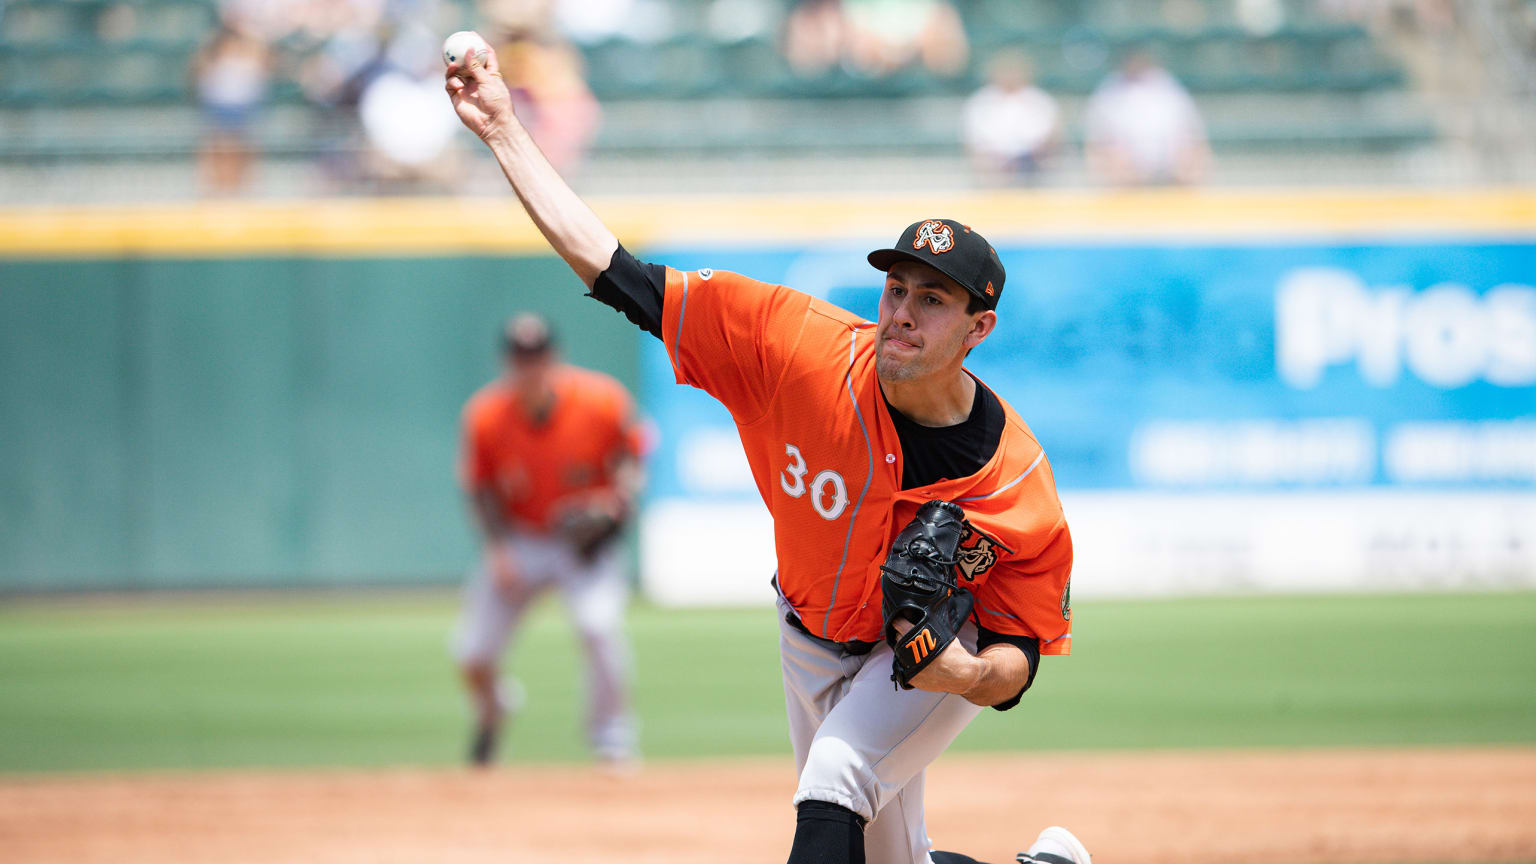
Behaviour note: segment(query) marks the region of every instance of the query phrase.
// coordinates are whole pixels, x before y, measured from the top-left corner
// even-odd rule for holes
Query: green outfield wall
[[[0,591],[249,584],[282,586],[350,582],[428,581],[458,578],[473,548],[454,480],[458,415],[465,398],[498,371],[497,323],[515,310],[533,309],[552,317],[568,358],[635,383],[636,329],[586,297],[565,265],[553,256],[188,258],[111,256],[0,259]]]

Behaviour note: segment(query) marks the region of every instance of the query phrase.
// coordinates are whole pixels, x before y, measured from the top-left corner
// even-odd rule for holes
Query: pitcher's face
[[[876,335],[877,374],[884,381],[902,381],[920,379],[959,364],[968,350],[983,339],[990,327],[978,327],[978,323],[988,312],[968,313],[970,294],[952,279],[924,263],[903,261],[892,265],[888,272],[880,303]]]

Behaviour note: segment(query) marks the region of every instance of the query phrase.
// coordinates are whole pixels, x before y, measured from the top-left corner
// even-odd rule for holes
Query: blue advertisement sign
[[[1046,447],[1062,490],[1321,490],[1359,487],[1536,490],[1536,243],[1408,241],[1368,243],[1062,244],[999,246],[1008,275],[995,332],[975,351],[967,366],[1016,408]],[[736,441],[728,413],[706,395],[676,383],[660,342],[645,348],[644,396],[666,442],[651,467],[653,497],[739,498],[752,488],[717,476]],[[648,259],[687,269],[731,270],[800,289],[874,320],[882,276],[866,264],[864,247],[830,246],[805,249],[649,249]]]

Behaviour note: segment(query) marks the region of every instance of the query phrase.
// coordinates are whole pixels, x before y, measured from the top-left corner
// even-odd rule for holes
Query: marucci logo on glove
[[[936,640],[929,628],[924,628],[914,636],[908,644],[913,656],[913,663],[921,663],[936,646]]]

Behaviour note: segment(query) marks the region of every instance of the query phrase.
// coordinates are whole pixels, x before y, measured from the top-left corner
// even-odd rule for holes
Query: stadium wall
[[[551,257],[451,257],[9,260],[0,265],[0,579],[0,590],[414,582],[454,579],[461,573],[472,548],[455,482],[458,413],[465,398],[498,371],[498,322],[513,310],[536,309],[565,324],[563,347],[574,361],[609,371],[634,384],[635,335],[628,324],[581,297],[563,263]]]
[[[1536,194],[1322,191],[1289,193],[1060,193],[822,200],[797,197],[598,200],[593,205],[633,249],[674,266],[726,268],[789,284],[873,316],[876,281],[862,257],[917,215],[962,215],[996,242],[1010,273],[999,330],[972,368],[1021,410],[1049,451],[1078,546],[1078,595],[1536,585]],[[390,201],[0,212],[0,589],[443,580],[454,578],[472,553],[452,475],[458,405],[495,370],[494,322],[516,308],[539,308],[565,327],[571,357],[637,384],[663,435],[641,531],[644,585],[662,603],[763,603],[772,542],[726,414],[701,394],[674,386],[659,345],[584,298],[513,203],[490,201]]]

